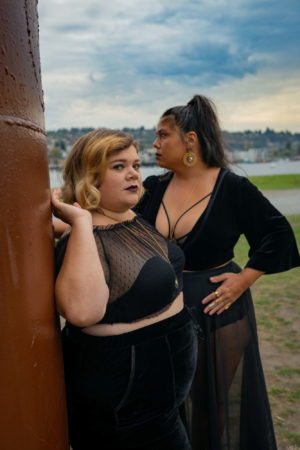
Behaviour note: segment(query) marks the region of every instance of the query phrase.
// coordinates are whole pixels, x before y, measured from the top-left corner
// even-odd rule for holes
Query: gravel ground
[[[262,191],[263,193],[271,202],[281,213],[286,215],[293,214],[300,214],[300,189],[285,189],[283,190],[266,190]]]

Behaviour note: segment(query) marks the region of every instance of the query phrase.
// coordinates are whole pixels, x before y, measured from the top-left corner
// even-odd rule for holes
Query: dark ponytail
[[[228,167],[228,161],[224,149],[224,144],[222,134],[213,102],[204,96],[199,95],[195,95],[187,104],[186,106],[176,106],[165,111],[162,117],[173,116],[176,124],[183,134],[193,130],[197,135],[201,148],[203,161],[210,167]]]

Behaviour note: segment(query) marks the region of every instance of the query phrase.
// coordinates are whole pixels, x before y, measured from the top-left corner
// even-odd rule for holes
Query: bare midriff
[[[82,330],[84,333],[95,336],[109,336],[118,335],[130,332],[153,324],[161,321],[165,319],[169,318],[178,313],[182,310],[184,306],[183,297],[182,291],[171,304],[169,308],[158,314],[153,317],[146,318],[132,323],[125,323],[103,324],[98,324],[87,327]]]
[[[223,263],[220,265],[207,269],[205,270],[212,270],[220,268],[227,265],[228,264],[233,260],[228,260],[227,262]],[[197,270],[193,271],[187,270],[183,270],[183,272],[197,272]],[[201,272],[203,271],[202,269]]]

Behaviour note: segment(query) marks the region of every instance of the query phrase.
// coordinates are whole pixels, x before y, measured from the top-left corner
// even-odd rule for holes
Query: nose
[[[159,141],[158,137],[156,137],[153,143],[153,145],[157,150],[159,147]]]
[[[134,168],[135,167],[130,167],[128,171],[127,176],[130,179],[138,179],[140,175],[139,171]]]

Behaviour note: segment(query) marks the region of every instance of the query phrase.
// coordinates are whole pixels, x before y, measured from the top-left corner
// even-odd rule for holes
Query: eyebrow
[[[121,162],[124,162],[125,163],[129,161],[128,159],[116,158],[118,159],[110,160],[109,163]],[[140,161],[139,157],[138,159],[136,159],[132,162],[140,162]]]
[[[160,128],[156,131],[156,135],[160,134],[162,132],[166,132],[166,129],[164,128]]]

